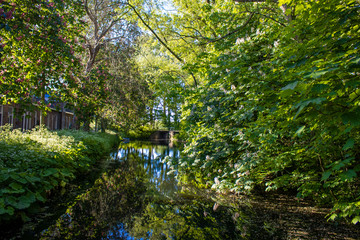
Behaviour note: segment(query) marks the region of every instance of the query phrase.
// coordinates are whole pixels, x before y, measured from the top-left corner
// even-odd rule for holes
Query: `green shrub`
[[[60,186],[64,187],[70,180],[74,179],[76,174],[80,172],[86,172],[88,168],[98,160],[110,152],[112,147],[117,144],[119,140],[116,135],[105,133],[93,133],[74,131],[66,131],[52,132],[44,128],[37,128],[24,133],[17,129],[11,130],[10,126],[2,126],[0,132],[0,220],[5,220],[20,216],[26,220],[26,211],[40,201],[42,202],[46,201],[46,192]]]
[[[154,131],[157,131],[150,125],[143,125],[145,126],[141,126],[135,129],[132,129],[123,134],[125,135],[125,136],[130,138],[131,139],[149,139],[151,135]]]

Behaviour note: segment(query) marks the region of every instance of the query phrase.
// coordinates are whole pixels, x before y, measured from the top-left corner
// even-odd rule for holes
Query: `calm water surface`
[[[238,206],[228,204],[221,204],[219,199],[215,200],[202,191],[179,185],[176,179],[176,169],[171,169],[166,160],[177,160],[180,154],[178,149],[167,145],[157,145],[144,142],[133,142],[121,145],[120,149],[112,154],[112,159],[106,164],[107,171],[95,181],[95,184],[84,193],[78,196],[74,202],[67,208],[66,212],[49,227],[41,232],[41,239],[243,239],[246,235],[246,218],[239,210]]]
[[[249,197],[241,198],[229,195],[220,196],[206,190],[202,190],[192,186],[178,184],[176,178],[177,168],[168,166],[168,162],[176,163],[180,156],[179,149],[164,145],[145,142],[131,142],[126,144],[122,144],[118,150],[113,152],[110,157],[87,174],[76,179],[76,183],[69,183],[65,189],[60,190],[45,203],[35,215],[31,217],[31,221],[25,223],[19,222],[0,227],[0,240],[27,239],[77,239],[81,240],[94,239],[124,239],[128,240],[139,239],[172,239],[186,239],[190,240],[221,239],[227,240],[238,239],[264,239],[268,240],[283,239],[359,239],[360,231],[359,227],[340,224],[326,221],[324,213],[317,216],[317,209],[312,209],[308,203],[303,202],[299,205],[297,201],[285,196],[264,196],[258,201],[252,201]]]

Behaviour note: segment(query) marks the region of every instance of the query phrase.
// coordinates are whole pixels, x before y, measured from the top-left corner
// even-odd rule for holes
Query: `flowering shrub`
[[[83,50],[81,35],[84,28],[84,24],[82,17],[85,13],[80,0],[56,0],[50,1],[36,0],[32,1],[24,0],[18,0],[6,1],[0,0],[0,63],[0,93],[5,93],[0,100],[3,104],[11,102],[20,103],[31,107],[32,97],[36,96],[40,97],[51,90],[51,100],[71,101],[80,81],[77,76],[81,76],[81,65],[79,55]],[[37,102],[38,106],[44,110],[48,108],[46,99],[42,99]]]
[[[109,153],[111,149],[117,142],[117,136],[105,133],[90,133],[70,131],[51,132],[44,128],[37,128],[31,131],[24,133],[17,129],[13,130],[8,126],[2,126],[0,132],[0,220],[6,220],[11,218],[20,216],[26,220],[26,211],[30,208],[37,202],[42,202],[46,201],[46,192],[60,186],[64,187],[66,183],[75,178],[75,175],[86,171],[90,165],[94,164],[100,158]]]

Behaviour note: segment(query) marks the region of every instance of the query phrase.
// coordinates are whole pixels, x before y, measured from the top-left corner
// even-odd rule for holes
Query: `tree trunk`
[[[43,77],[42,82],[44,86],[44,88],[42,92],[41,93],[41,100],[44,104],[45,100],[45,77]],[[45,117],[43,110],[40,109],[40,117],[39,115],[40,121],[40,129],[44,123],[45,125],[44,121],[44,117]]]
[[[177,108],[177,104],[175,104],[174,113],[174,128],[177,129],[179,128],[179,121]]]
[[[105,119],[103,117],[101,120],[101,132],[103,132],[104,133],[107,127],[107,123]]]
[[[166,108],[166,99],[164,96],[163,103],[163,122],[165,126],[166,127],[167,127],[167,123]]]
[[[170,129],[171,125],[171,109],[168,105],[167,111],[168,111],[167,119],[168,129]]]
[[[84,128],[83,126],[84,131],[89,132],[90,130],[90,118],[91,120],[90,116],[88,116],[84,123]]]
[[[99,131],[98,130],[98,117],[96,114],[95,121],[95,132]]]
[[[154,121],[153,110],[153,106],[151,106],[150,109],[150,122],[151,126],[154,126]]]

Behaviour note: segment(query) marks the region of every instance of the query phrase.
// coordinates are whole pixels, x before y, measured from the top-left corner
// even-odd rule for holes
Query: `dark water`
[[[107,170],[101,177],[96,180],[94,185],[85,192],[77,197],[68,207],[65,214],[61,215],[52,225],[42,231],[39,236],[42,239],[243,239],[247,236],[246,227],[247,217],[239,211],[239,206],[234,202],[222,202],[204,192],[191,187],[178,185],[176,178],[176,169],[171,169],[166,161],[179,159],[179,149],[165,145],[156,145],[142,142],[133,142],[122,145],[118,152],[112,153],[112,160],[107,163]]]
[[[277,200],[264,196],[260,202],[253,202],[249,207],[248,198],[232,197],[228,195],[219,195],[187,185],[180,185],[176,179],[176,164],[171,166],[167,162],[176,163],[180,156],[179,149],[167,145],[153,144],[146,142],[131,142],[120,146],[119,150],[114,152],[110,158],[97,167],[88,175],[67,187],[66,191],[57,193],[42,207],[42,211],[32,216],[31,221],[24,224],[20,222],[5,226],[0,226],[0,239],[124,239],[128,240],[137,239],[175,239],[187,239],[191,240],[206,239],[340,239],[360,239],[360,229],[326,221],[323,215],[316,216],[316,211],[293,211],[300,205],[289,198]],[[291,208],[281,208],[282,205],[289,205]],[[310,205],[304,205],[305,210]]]

